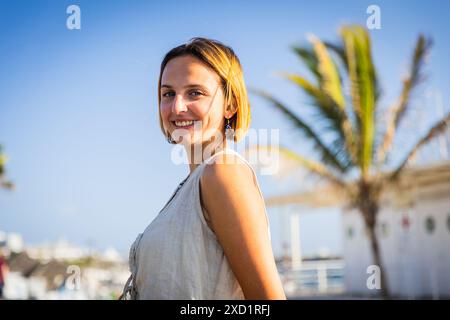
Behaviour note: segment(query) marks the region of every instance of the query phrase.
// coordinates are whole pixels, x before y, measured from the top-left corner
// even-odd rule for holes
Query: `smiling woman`
[[[190,173],[179,185],[158,215],[133,244],[130,251],[130,265],[131,275],[124,288],[122,299],[286,299],[276,267],[271,246],[269,226],[263,197],[253,168],[240,154],[227,147],[227,138],[239,141],[245,134],[250,124],[250,110],[240,62],[232,49],[217,41],[203,38],[194,38],[188,43],[172,49],[162,61],[158,87],[158,98],[161,130],[171,144],[184,144],[189,160]]]

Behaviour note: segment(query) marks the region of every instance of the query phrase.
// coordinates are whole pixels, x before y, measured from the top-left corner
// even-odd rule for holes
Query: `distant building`
[[[62,240],[55,243],[49,243],[30,247],[24,246],[20,235],[0,233],[1,246],[7,248],[7,261],[10,271],[7,276],[4,294],[7,299],[117,299],[129,275],[128,267],[114,248],[110,247],[103,254],[91,252]]]
[[[378,218],[377,233],[380,244],[382,258],[391,294],[407,298],[437,298],[450,298],[450,163],[417,169],[408,170],[404,177],[400,186],[391,188],[385,193]],[[347,291],[351,293],[370,294],[375,292],[367,288],[366,281],[368,277],[367,267],[372,264],[371,252],[361,215],[353,210],[345,210],[342,216],[344,232],[344,258],[346,263],[345,282]]]
[[[89,254],[89,250],[69,243],[69,242],[64,239],[60,239],[54,243],[46,243],[38,245],[27,246],[27,251],[30,256],[35,259],[44,260],[49,260],[53,259],[60,260],[75,260],[84,257]]]
[[[380,244],[381,257],[384,265],[389,288],[392,295],[404,298],[450,298],[450,161],[440,164],[419,168],[414,168],[406,170],[399,185],[392,185],[384,192],[376,230]],[[368,289],[367,280],[371,274],[367,274],[367,269],[372,263],[372,253],[361,214],[354,210],[342,209],[342,225],[344,237],[343,248],[345,288],[347,294],[370,295],[379,293],[376,289]],[[325,187],[319,190],[278,196],[267,199],[267,206],[283,207],[298,204],[314,207],[344,207],[345,203],[334,191],[332,187]],[[299,232],[291,232],[292,243],[291,248],[293,260],[301,258],[300,240],[293,237]],[[302,213],[295,211],[295,216]]]
[[[14,252],[20,252],[22,251],[24,246],[23,239],[21,235],[17,233],[9,233],[7,234],[3,232],[0,236],[0,241],[9,251]]]

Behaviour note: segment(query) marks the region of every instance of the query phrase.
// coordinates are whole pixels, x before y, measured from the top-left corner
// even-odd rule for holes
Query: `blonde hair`
[[[205,38],[195,37],[187,43],[171,49],[165,56],[161,64],[160,73],[158,83],[158,105],[160,125],[162,132],[167,138],[168,134],[165,130],[163,124],[160,107],[161,99],[161,80],[163,72],[168,62],[173,59],[181,56],[190,55],[198,59],[214,70],[221,79],[222,87],[225,99],[226,105],[230,107],[232,112],[236,111],[230,119],[230,124],[235,133],[233,139],[236,143],[244,137],[248,130],[251,119],[250,107],[246,87],[244,81],[242,68],[239,59],[231,48],[223,44],[218,41]]]

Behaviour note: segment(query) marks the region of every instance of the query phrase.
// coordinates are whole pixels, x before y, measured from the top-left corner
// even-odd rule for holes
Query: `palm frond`
[[[333,152],[322,140],[319,136],[306,122],[296,115],[290,110],[281,102],[265,91],[251,88],[250,91],[265,99],[271,103],[275,108],[282,112],[283,115],[287,117],[287,119],[293,123],[295,127],[300,129],[305,135],[313,141],[315,149],[321,154],[322,160],[326,163],[332,165],[336,169],[341,172],[346,172],[346,166],[342,164],[336,156],[337,152]]]
[[[333,52],[334,52],[341,62],[347,72],[349,69],[348,62],[345,50],[345,45],[341,44],[337,44],[325,41],[324,43],[327,48]],[[381,95],[381,86],[379,82],[377,74],[375,68],[374,70],[375,94],[375,101],[376,103],[379,99]]]
[[[417,41],[412,59],[409,73],[403,81],[403,84],[400,96],[396,102],[389,110],[389,115],[387,127],[381,144],[377,152],[377,160],[380,165],[385,162],[388,153],[392,146],[396,130],[407,112],[410,103],[412,91],[420,84],[423,79],[422,71],[425,59],[432,45],[432,39],[427,39],[422,35],[420,35]]]
[[[390,179],[396,179],[406,166],[411,159],[415,156],[419,149],[441,134],[444,133],[450,124],[450,112],[440,120],[433,126],[429,130],[426,135],[420,139],[410,151],[405,158],[400,164],[394,172],[390,175]]]
[[[307,79],[297,75],[285,73],[281,73],[281,75],[298,86],[312,98],[312,106],[318,111],[319,115],[328,121],[330,125],[330,129],[336,134],[340,141],[340,145],[337,150],[345,150],[343,159],[346,168],[350,166],[351,163],[356,163],[356,156],[357,152],[356,147],[355,138],[350,120],[347,115],[345,109],[338,106],[334,100],[327,94],[324,91],[310,83]]]
[[[7,161],[7,159],[6,155],[2,153],[2,148],[0,144],[0,178],[4,175],[5,171],[5,169],[4,168]]]
[[[330,171],[327,167],[322,164],[318,162],[305,157],[283,146],[275,147],[271,146],[269,147],[258,145],[257,148],[258,151],[264,150],[275,151],[279,152],[281,156],[294,161],[314,174],[323,178],[327,181],[342,188],[346,188],[347,186],[346,182],[336,175]]]
[[[15,188],[15,186],[13,182],[9,181],[2,181],[0,178],[0,183],[2,188],[9,190],[14,190]]]
[[[342,110],[343,110],[345,106],[345,102],[341,84],[341,80],[338,69],[335,63],[331,58],[327,50],[325,45],[316,37],[310,34],[309,39],[313,45],[315,53],[317,57],[318,65],[318,70],[321,76],[322,82],[321,80],[320,86],[325,92],[329,96],[333,99],[337,106]]]
[[[343,46],[338,44],[336,44],[329,42],[325,41],[324,44],[327,48],[334,52],[340,59],[344,67],[348,70],[348,63],[345,51]]]
[[[344,140],[349,154],[353,163],[357,163],[357,156],[356,143],[351,121],[345,109],[345,100],[341,82],[342,77],[336,64],[328,53],[327,46],[316,37],[312,35],[309,38],[313,45],[318,58],[318,67],[322,80],[320,86],[335,102],[340,109],[340,119],[341,133],[340,137]],[[344,54],[344,52],[335,47],[335,49]]]
[[[2,147],[0,144],[0,188],[3,188],[11,190],[14,189],[14,184],[10,181],[6,180],[5,175],[5,166],[8,160],[5,154],[3,153],[2,152]]]
[[[371,56],[371,48],[369,36],[366,30],[360,26],[350,26],[341,28],[341,35],[345,46],[345,50],[348,63],[351,92],[357,127],[359,136],[358,159],[360,169],[363,177],[367,177],[372,163],[375,134],[375,116],[376,108],[375,99],[376,85],[374,68]]]
[[[309,48],[303,47],[294,46],[292,49],[296,54],[304,63],[311,72],[316,78],[319,83],[321,80],[321,76],[318,70],[318,60],[313,50]]]

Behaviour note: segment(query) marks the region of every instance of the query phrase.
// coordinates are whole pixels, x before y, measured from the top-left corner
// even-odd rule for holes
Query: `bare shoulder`
[[[235,219],[240,221],[250,215],[253,215],[264,221],[265,208],[264,201],[260,193],[258,184],[253,172],[247,163],[236,154],[221,154],[216,157],[213,162],[205,165],[200,181],[202,203],[206,220],[211,220],[214,231],[214,219],[217,225],[225,225],[223,219]]]
[[[205,165],[201,179],[202,184],[213,188],[226,189],[240,188],[242,191],[243,187],[248,187],[252,185],[256,187],[257,183],[254,178],[252,170],[238,155],[231,153],[224,153],[215,157],[213,162]]]

